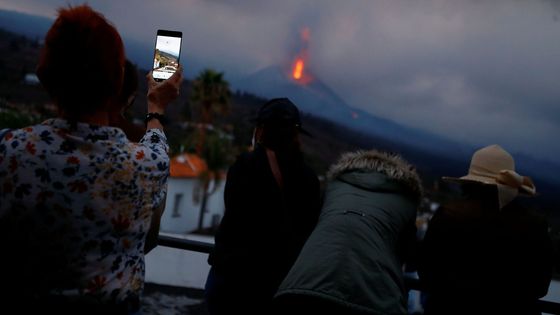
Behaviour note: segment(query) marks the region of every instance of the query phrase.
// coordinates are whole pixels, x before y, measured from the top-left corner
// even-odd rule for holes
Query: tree
[[[226,167],[231,164],[233,156],[232,137],[220,132],[212,132],[207,134],[206,142],[204,148],[203,156],[207,164],[207,170],[203,172],[199,175],[199,193],[194,196],[200,196],[200,212],[198,225],[198,229],[202,230],[208,200],[211,195],[216,192],[221,182],[224,173],[223,172]]]
[[[192,89],[191,100],[193,104],[199,111],[200,115],[199,119],[201,124],[200,131],[200,138],[197,147],[197,152],[201,155],[205,143],[206,129],[211,128],[214,122],[215,114],[225,114],[229,113],[231,92],[229,88],[229,83],[223,79],[223,73],[215,71],[211,69],[204,69],[193,82]]]
[[[223,137],[219,138],[222,132],[214,126],[215,113],[225,115],[229,113],[231,92],[229,88],[229,84],[223,77],[223,73],[215,71],[211,69],[204,69],[193,82],[192,86],[191,101],[195,108],[199,110],[199,135],[196,146],[196,153],[206,160],[208,167],[208,171],[200,175],[200,179],[202,191],[200,212],[199,217],[198,229],[202,230],[204,217],[208,197],[215,192],[219,181],[220,172],[228,165],[222,161],[227,161],[228,152],[224,152]],[[207,136],[208,130],[216,130],[216,138]],[[209,191],[210,185],[214,181],[213,190]]]

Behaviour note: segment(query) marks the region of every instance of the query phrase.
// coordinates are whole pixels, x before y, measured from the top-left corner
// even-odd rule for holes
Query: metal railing
[[[209,254],[214,246],[212,243],[201,242],[199,241],[189,240],[168,236],[160,234],[158,238],[158,245],[168,247],[179,249],[192,251]]]
[[[178,249],[198,252],[207,254],[210,253],[215,244],[203,242],[179,238],[163,235],[159,235],[158,245]],[[560,303],[543,300],[539,300],[538,302],[541,312],[549,314],[560,315]],[[417,279],[405,276],[405,284],[408,290],[412,290],[423,291],[423,286],[419,279]]]

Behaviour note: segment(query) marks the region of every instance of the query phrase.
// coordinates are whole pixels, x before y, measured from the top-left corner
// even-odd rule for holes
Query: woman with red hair
[[[34,312],[64,314],[129,314],[137,312],[144,279],[144,255],[156,244],[160,218],[164,205],[169,164],[167,141],[160,120],[168,103],[177,98],[182,78],[181,70],[162,83],[156,83],[149,73],[147,131],[139,143],[131,143],[120,128],[109,127],[111,113],[122,109],[116,105],[122,89],[125,55],[122,40],[116,29],[100,14],[85,5],[60,10],[58,17],[47,33],[36,73],[59,110],[58,117],[33,126],[8,132],[0,141],[0,243],[5,259],[0,260],[0,295],[5,303],[20,313]]]

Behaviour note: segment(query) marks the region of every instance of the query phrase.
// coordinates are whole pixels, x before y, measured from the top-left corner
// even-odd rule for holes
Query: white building
[[[162,218],[160,231],[165,233],[184,234],[188,234],[198,229],[202,194],[201,183],[199,176],[207,170],[206,162],[195,154],[183,153],[171,159],[170,172],[170,176],[168,183],[166,205]],[[208,198],[203,223],[203,228],[210,228],[215,226],[219,223],[224,212],[224,206],[223,195],[225,180],[221,180],[216,189]],[[211,192],[214,188],[215,182],[211,182],[209,189]]]

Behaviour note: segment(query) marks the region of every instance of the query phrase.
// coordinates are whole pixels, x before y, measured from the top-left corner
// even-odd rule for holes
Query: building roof
[[[196,178],[203,172],[207,170],[207,166],[206,162],[202,158],[195,154],[187,153],[183,153],[176,156],[171,159],[170,168],[170,177],[189,178]]]

